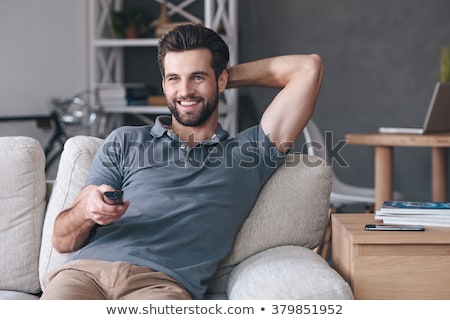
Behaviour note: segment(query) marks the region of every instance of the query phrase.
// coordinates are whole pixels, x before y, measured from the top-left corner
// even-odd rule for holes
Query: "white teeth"
[[[182,101],[179,103],[183,106],[191,106],[196,104],[198,102],[192,101]]]

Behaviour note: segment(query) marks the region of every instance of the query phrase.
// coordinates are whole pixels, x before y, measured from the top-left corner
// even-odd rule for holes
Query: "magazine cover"
[[[381,208],[382,210],[387,209],[430,209],[449,210],[450,212],[450,202],[424,202],[404,201],[385,201],[382,206]]]

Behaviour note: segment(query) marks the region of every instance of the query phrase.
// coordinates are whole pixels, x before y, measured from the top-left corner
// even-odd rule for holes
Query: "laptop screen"
[[[435,87],[429,108],[425,119],[424,126],[424,132],[435,132],[450,131],[450,82],[438,82]]]

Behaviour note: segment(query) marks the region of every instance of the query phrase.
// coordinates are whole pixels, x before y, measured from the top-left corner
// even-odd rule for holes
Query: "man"
[[[94,158],[87,182],[72,207],[62,212],[54,223],[53,245],[60,252],[76,252],[70,261],[47,277],[42,299],[201,299],[207,289],[208,281],[231,248],[236,234],[251,209],[260,189],[284,158],[311,116],[322,81],[322,64],[318,55],[296,55],[276,57],[238,65],[227,68],[229,54],[227,46],[214,31],[197,25],[186,25],[175,28],[160,40],[158,56],[162,77],[162,85],[172,117],[160,116],[152,126],[118,128],[107,137]],[[225,89],[245,85],[267,86],[281,89],[265,111],[259,125],[248,129],[231,139],[218,122],[218,100]],[[106,204],[102,193],[122,188],[126,200],[120,205]]]

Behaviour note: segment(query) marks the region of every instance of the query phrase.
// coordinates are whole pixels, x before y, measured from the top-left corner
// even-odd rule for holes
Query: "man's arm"
[[[243,86],[263,86],[281,89],[265,111],[261,120],[261,127],[281,153],[287,153],[303,130],[311,116],[321,87],[323,76],[323,66],[321,58],[316,54],[311,55],[292,55],[269,58],[233,66],[228,69],[228,88]]]
[[[106,225],[120,218],[125,213],[130,203],[126,201],[121,205],[110,205],[103,201],[103,192],[108,191],[112,191],[112,187],[105,185],[98,186],[90,185],[82,189],[80,193],[77,197],[72,207],[61,212],[57,217],[55,221],[52,239],[53,245],[58,252],[72,252],[82,247],[86,242],[92,229],[96,224],[101,225]]]

